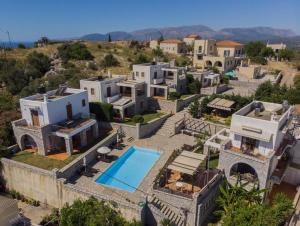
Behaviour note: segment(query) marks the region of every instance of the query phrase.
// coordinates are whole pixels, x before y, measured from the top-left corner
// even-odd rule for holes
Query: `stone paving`
[[[160,170],[165,164],[167,160],[172,153],[174,149],[178,149],[184,144],[188,144],[192,145],[196,143],[193,137],[182,134],[178,134],[171,137],[172,138],[167,138],[164,136],[156,134],[149,138],[134,140],[132,143],[124,142],[125,146],[121,151],[116,149],[112,150],[111,155],[117,156],[121,156],[129,147],[133,145],[154,149],[160,151],[161,155],[155,164],[144,178],[137,190],[132,193],[96,183],[95,181],[101,174],[101,173],[111,166],[115,162],[108,163],[101,161],[96,162],[92,167],[96,169],[100,170],[100,172],[96,174],[91,178],[84,176],[80,176],[79,178],[75,178],[72,182],[76,187],[85,189],[94,193],[97,193],[114,197],[117,200],[121,200],[137,204],[141,201],[144,201],[147,194],[151,193],[152,189],[153,182],[156,176]]]

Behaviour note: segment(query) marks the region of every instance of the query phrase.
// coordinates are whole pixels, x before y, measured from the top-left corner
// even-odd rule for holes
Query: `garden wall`
[[[157,131],[171,114],[166,114],[160,118],[154,119],[149,122],[145,124],[137,124],[137,128],[138,132],[137,133],[139,137],[137,138],[143,138],[148,136],[151,135]]]
[[[196,99],[198,99],[200,98],[200,94],[194,94],[183,99],[179,99],[174,101],[169,100],[159,99],[150,98],[149,101],[149,106],[150,110],[154,111],[157,110],[161,110],[163,111],[175,113],[180,111],[184,109],[186,107],[192,102]]]

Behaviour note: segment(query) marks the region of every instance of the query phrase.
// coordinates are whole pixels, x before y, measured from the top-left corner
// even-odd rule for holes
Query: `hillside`
[[[226,39],[231,39],[240,41],[245,42],[252,40],[273,40],[284,39],[296,36],[296,35],[292,30],[288,29],[279,29],[268,27],[261,27],[239,28],[224,28],[220,30],[215,30],[207,26],[201,25],[193,25],[191,26],[165,27],[161,28],[148,28],[134,31],[130,32],[120,31],[111,32],[104,34],[97,33],[84,35],[79,39],[88,40],[94,40],[102,41],[107,40],[109,33],[111,36],[112,40],[143,40],[158,39],[162,34],[164,38],[182,38],[190,34],[197,34],[203,38]]]

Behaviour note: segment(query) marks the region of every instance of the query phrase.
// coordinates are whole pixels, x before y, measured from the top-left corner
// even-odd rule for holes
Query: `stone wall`
[[[63,207],[67,203],[72,203],[77,199],[85,200],[92,196],[93,196],[101,200],[111,201],[117,203],[118,209],[125,218],[129,220],[143,220],[144,217],[143,208],[135,204],[130,203],[123,200],[116,199],[115,197],[98,193],[92,193],[81,188],[73,184],[67,183],[66,178],[58,178],[59,173],[55,170],[51,171],[45,170],[22,163],[11,160],[2,157],[1,161],[2,165],[2,175],[6,183],[6,187],[10,190],[16,190],[28,198],[31,198],[49,206],[59,208]]]
[[[200,94],[195,94],[190,96],[189,96],[183,99],[181,99],[175,100],[175,107],[176,111],[174,112],[178,112],[182,110],[189,105],[189,104],[195,100],[200,98]]]
[[[137,128],[138,132],[137,133],[139,137],[137,138],[143,138],[148,136],[151,135],[156,132],[171,114],[167,114],[159,118],[155,119],[145,124],[137,124]]]
[[[222,93],[226,91],[227,89],[228,91],[228,85],[226,84],[222,84],[218,86],[209,87],[201,88],[201,94],[204,95],[210,95]]]
[[[169,100],[159,99],[150,98],[148,108],[149,106],[149,110],[155,111],[156,110],[160,110],[168,112],[174,113],[178,112],[182,110],[186,107],[192,102],[196,99],[198,99],[200,98],[200,94],[194,94],[183,99],[179,99],[174,101]]]
[[[284,181],[290,184],[294,185],[299,186],[300,182],[300,170],[296,168],[289,166],[288,166],[286,170],[285,175],[283,179],[283,181]]]
[[[150,111],[163,110],[161,111],[172,112],[176,112],[176,105],[175,101],[166,100],[162,99],[157,99],[151,98],[150,97],[148,106]]]
[[[260,189],[264,189],[267,185],[267,181],[269,178],[268,171],[269,173],[270,162],[272,157],[269,158],[271,159],[262,160],[258,159],[258,158],[235,152],[228,150],[221,150],[220,152],[219,159],[219,163],[218,167],[220,170],[224,170],[226,176],[228,179],[230,175],[230,171],[233,165],[237,163],[243,163],[247,164],[253,168],[255,170],[258,177]]]

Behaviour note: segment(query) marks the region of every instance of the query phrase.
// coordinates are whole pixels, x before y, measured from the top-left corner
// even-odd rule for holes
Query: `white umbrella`
[[[109,147],[104,146],[99,148],[98,147],[97,152],[100,154],[107,154],[111,152],[111,149],[107,148]]]

